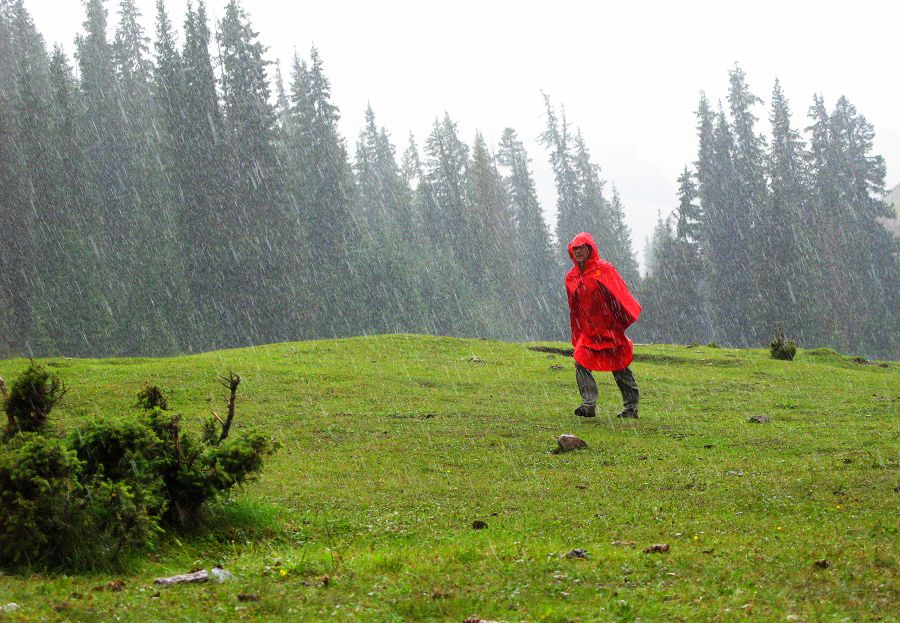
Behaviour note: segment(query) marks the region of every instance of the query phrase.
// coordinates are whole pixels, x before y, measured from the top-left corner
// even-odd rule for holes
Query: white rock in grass
[[[230,572],[220,567],[213,567],[210,572],[210,579],[218,583],[223,583],[230,580],[234,580],[234,575]]]

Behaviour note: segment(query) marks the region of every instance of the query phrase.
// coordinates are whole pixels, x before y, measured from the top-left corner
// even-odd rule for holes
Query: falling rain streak
[[[467,145],[449,114],[438,118],[420,146],[411,135],[401,155],[370,107],[352,154],[337,129],[339,116],[318,51],[293,58],[284,72],[270,62],[247,14],[236,1],[228,4],[220,21],[211,24],[202,1],[186,12],[180,38],[163,2],[159,2],[152,48],[134,0],[121,0],[111,41],[104,1],[87,0],[74,62],[58,47],[48,52],[22,1],[0,0],[0,218],[5,236],[0,255],[0,355],[157,355],[307,338],[397,332],[521,339],[563,339],[569,323],[562,285],[565,244],[580,230],[593,232],[602,255],[614,263],[644,305],[645,315],[632,331],[637,340],[763,346],[779,324],[803,346],[830,346],[871,356],[898,357],[897,241],[886,228],[885,161],[872,153],[873,127],[843,96],[830,109],[815,95],[805,122],[795,121],[778,83],[770,100],[771,137],[759,135],[756,124],[762,101],[753,94],[740,67],[731,69],[728,101],[718,104],[701,97],[696,120],[700,151],[681,176],[676,210],[660,218],[647,252],[647,275],[640,276],[621,198],[605,182],[581,134],[545,95],[546,130],[541,136],[557,185],[556,231],[551,233],[538,203],[529,156],[515,131],[507,128],[496,145],[479,133]]]

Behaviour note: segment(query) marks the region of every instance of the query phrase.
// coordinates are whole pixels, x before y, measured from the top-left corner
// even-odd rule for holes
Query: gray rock
[[[206,582],[209,578],[209,573],[204,569],[193,573],[179,575],[163,578],[159,578],[155,580],[154,584],[159,585],[172,585],[186,583],[193,583]]]
[[[584,449],[588,447],[585,441],[571,434],[563,434],[557,438],[558,448],[557,452],[565,452],[578,449]]]
[[[212,581],[219,583],[223,583],[230,580],[233,580],[235,576],[230,572],[220,567],[214,567],[210,572],[209,576]]]
[[[764,415],[755,415],[749,417],[748,420],[749,423],[769,423],[770,421],[769,417]]]
[[[577,548],[570,551],[565,556],[570,559],[587,559],[588,557],[586,550],[579,548]]]
[[[0,613],[11,613],[20,610],[20,606],[16,603],[12,602],[2,606],[0,606]]]

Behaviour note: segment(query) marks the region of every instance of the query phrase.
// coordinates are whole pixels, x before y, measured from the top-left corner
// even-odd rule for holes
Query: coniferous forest
[[[282,68],[267,61],[265,46],[238,1],[229,3],[220,22],[212,23],[201,0],[176,17],[158,0],[152,40],[134,0],[117,1],[114,26],[104,0],[88,0],[74,58],[47,46],[21,0],[0,0],[0,355],[161,355],[280,341],[365,334],[405,332],[507,339],[567,339],[568,319],[562,276],[571,264],[564,246],[578,231],[592,231],[603,256],[616,265],[645,308],[631,335],[637,341],[765,346],[779,323],[802,347],[827,346],[873,356],[898,358],[898,246],[879,219],[887,216],[884,160],[873,152],[874,129],[844,96],[831,106],[815,95],[805,116],[795,118],[777,82],[769,100],[770,137],[757,127],[764,107],[738,65],[731,69],[728,101],[714,104],[701,95],[696,115],[698,154],[682,173],[672,215],[661,216],[648,249],[645,275],[640,275],[623,204],[615,188],[608,188],[580,133],[545,95],[546,130],[540,137],[556,181],[555,231],[545,222],[524,141],[509,127],[495,145],[480,134],[463,138],[449,114],[439,116],[426,136],[395,141],[369,108],[362,133],[351,143],[341,136],[323,60],[314,48]]]

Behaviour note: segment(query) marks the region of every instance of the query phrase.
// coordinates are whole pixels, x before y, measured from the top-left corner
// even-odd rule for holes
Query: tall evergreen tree
[[[361,306],[357,292],[362,278],[356,267],[363,261],[353,213],[355,187],[344,141],[338,130],[339,110],[332,102],[330,82],[324,73],[323,61],[314,47],[308,64],[296,57],[293,65],[290,99],[292,110],[291,142],[293,177],[293,193],[298,203],[299,215],[308,243],[305,274],[314,294],[310,301],[313,325],[319,335],[345,335],[353,332],[358,325]]]
[[[299,305],[301,256],[299,215],[286,197],[283,172],[275,150],[275,112],[270,100],[270,90],[266,73],[265,51],[245,12],[235,0],[227,3],[217,36],[221,57],[223,99],[229,161],[229,174],[233,181],[234,204],[229,214],[220,217],[230,219],[227,242],[231,256],[222,260],[229,263],[226,275],[227,290],[222,294],[233,299],[236,314],[229,329],[236,339],[252,342],[290,339],[297,336],[297,326],[305,316]]]
[[[579,230],[578,219],[581,212],[580,197],[570,129],[563,109],[560,117],[558,117],[548,95],[544,94],[547,123],[545,131],[541,134],[540,139],[549,152],[551,165],[553,169],[557,193],[556,218],[557,225],[556,230],[557,245],[561,250],[562,258],[566,257],[565,247],[583,228]]]
[[[128,318],[139,326],[139,330],[128,329],[139,341],[140,352],[176,352],[193,331],[184,323],[191,315],[192,303],[187,285],[178,237],[177,200],[169,174],[168,154],[161,140],[162,132],[159,122],[158,104],[153,95],[152,73],[153,65],[149,57],[149,41],[140,22],[141,14],[133,0],[119,0],[119,21],[112,46],[113,59],[117,80],[117,103],[122,119],[120,142],[124,159],[117,165],[124,182],[130,229],[127,233],[129,272],[133,279],[128,292]]]
[[[769,212],[766,180],[765,139],[756,132],[756,118],[752,108],[763,101],[750,91],[745,73],[738,65],[729,72],[730,88],[728,98],[732,121],[729,127],[733,146],[731,150],[734,175],[730,180],[729,193],[731,197],[734,221],[739,238],[739,246],[735,250],[738,256],[729,282],[736,300],[743,302],[738,330],[750,345],[762,345],[775,329],[766,320],[774,314],[769,310],[775,303],[772,296],[763,293],[763,287],[768,285],[767,271],[770,260],[767,255],[766,235],[767,231],[765,215]]]
[[[612,237],[616,244],[615,255],[610,258],[617,268],[619,273],[628,284],[637,287],[640,279],[640,274],[635,254],[632,246],[631,231],[625,221],[624,208],[617,188],[613,185],[609,209],[611,228],[613,233]]]
[[[555,250],[538,201],[529,157],[522,142],[512,128],[506,128],[502,134],[497,159],[506,172],[505,181],[514,215],[517,235],[517,256],[520,262],[526,302],[524,325],[525,337],[544,339],[560,339],[565,333],[565,308],[564,291],[559,285],[564,269]]]
[[[773,90],[769,120],[772,128],[772,140],[767,164],[770,198],[761,211],[760,234],[761,252],[766,261],[761,269],[760,289],[767,299],[765,323],[769,327],[779,324],[790,334],[799,339],[801,344],[820,341],[823,337],[818,320],[826,312],[821,306],[821,282],[813,255],[810,237],[802,231],[813,224],[809,210],[803,161],[804,144],[798,132],[792,128],[789,106],[779,82],[776,80]]]
[[[829,291],[832,343],[842,349],[863,349],[866,353],[894,356],[899,351],[897,333],[898,272],[896,256],[897,243],[877,218],[888,215],[886,205],[877,198],[883,194],[885,169],[883,158],[872,155],[873,128],[845,97],[840,97],[833,112],[829,115],[820,96],[816,96],[809,115],[814,123],[811,127],[810,162],[813,169],[813,211],[820,224],[820,245],[827,249],[823,262],[824,281]]]
[[[356,170],[358,208],[366,223],[360,232],[361,247],[367,256],[367,261],[361,263],[361,276],[368,285],[361,294],[364,299],[361,321],[365,331],[389,332],[426,330],[429,314],[422,292],[422,282],[425,276],[421,260],[428,246],[420,244],[412,217],[412,195],[396,161],[394,149],[385,130],[377,127],[373,110],[370,105],[365,112],[365,126],[357,142],[355,166]]]

